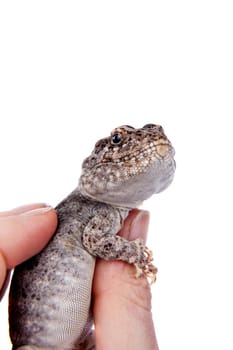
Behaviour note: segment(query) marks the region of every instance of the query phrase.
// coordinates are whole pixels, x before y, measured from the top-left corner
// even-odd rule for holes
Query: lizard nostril
[[[143,129],[151,129],[156,127],[156,125],[154,124],[147,124],[143,126]]]
[[[144,125],[142,129],[145,130],[149,131],[156,132],[164,133],[164,131],[162,127],[162,126],[154,124],[147,124],[145,125]]]

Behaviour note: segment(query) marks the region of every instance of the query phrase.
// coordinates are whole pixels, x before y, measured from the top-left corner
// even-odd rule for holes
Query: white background
[[[174,183],[167,191],[150,199],[143,206],[151,211],[151,223],[148,246],[154,251],[156,263],[159,268],[158,282],[153,287],[153,312],[160,349],[201,350],[233,349],[233,293],[232,272],[233,264],[232,223],[233,173],[232,169],[233,65],[233,13],[230,1],[199,0],[191,1],[57,1],[0,1],[0,148],[1,152],[0,193],[0,211],[26,203],[41,201],[55,205],[76,186],[83,158],[88,155],[97,139],[107,136],[114,127],[124,124],[140,127],[149,122],[162,124],[176,149],[177,172]],[[10,349],[7,331],[7,296],[0,305],[0,350]]]

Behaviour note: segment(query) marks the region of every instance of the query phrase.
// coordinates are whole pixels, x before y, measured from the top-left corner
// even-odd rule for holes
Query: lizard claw
[[[134,264],[136,269],[136,278],[138,278],[144,276],[150,279],[151,284],[153,284],[156,280],[157,269],[152,263],[153,259],[153,255],[151,251],[146,247],[144,249],[144,257],[143,261],[139,262]]]

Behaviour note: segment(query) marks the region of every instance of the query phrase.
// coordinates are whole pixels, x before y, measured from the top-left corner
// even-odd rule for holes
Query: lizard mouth
[[[103,154],[103,156],[99,164],[95,164],[96,168],[100,168],[105,165],[106,166],[111,164],[114,168],[114,172],[116,168],[122,169],[123,175],[125,174],[126,177],[131,175],[134,176],[138,174],[146,172],[155,162],[161,163],[166,161],[174,157],[174,150],[169,141],[157,143],[155,142],[151,142],[143,147],[137,147],[131,152],[123,151],[119,152],[115,148],[115,151],[111,152],[109,150]],[[119,165],[117,167],[113,165]],[[107,173],[109,171],[106,169]]]

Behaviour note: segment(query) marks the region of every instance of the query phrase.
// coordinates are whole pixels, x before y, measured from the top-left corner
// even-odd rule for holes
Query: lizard
[[[174,158],[175,150],[160,125],[148,124],[139,129],[126,125],[114,129],[109,136],[102,139],[97,142],[90,156],[83,161],[81,175],[76,189],[56,207],[58,218],[58,226],[55,233],[47,245],[40,253],[16,267],[12,278],[9,296],[9,313],[10,335],[14,350],[62,350],[95,349],[94,339],[91,335],[93,323],[91,312],[91,293],[96,257],[108,260],[122,260],[134,265],[136,277],[145,276],[155,282],[157,269],[153,264],[152,252],[145,246],[142,240],[138,239],[130,242],[117,235],[123,224],[130,210],[137,207],[145,200],[154,194],[162,191],[172,182],[176,166]]]

